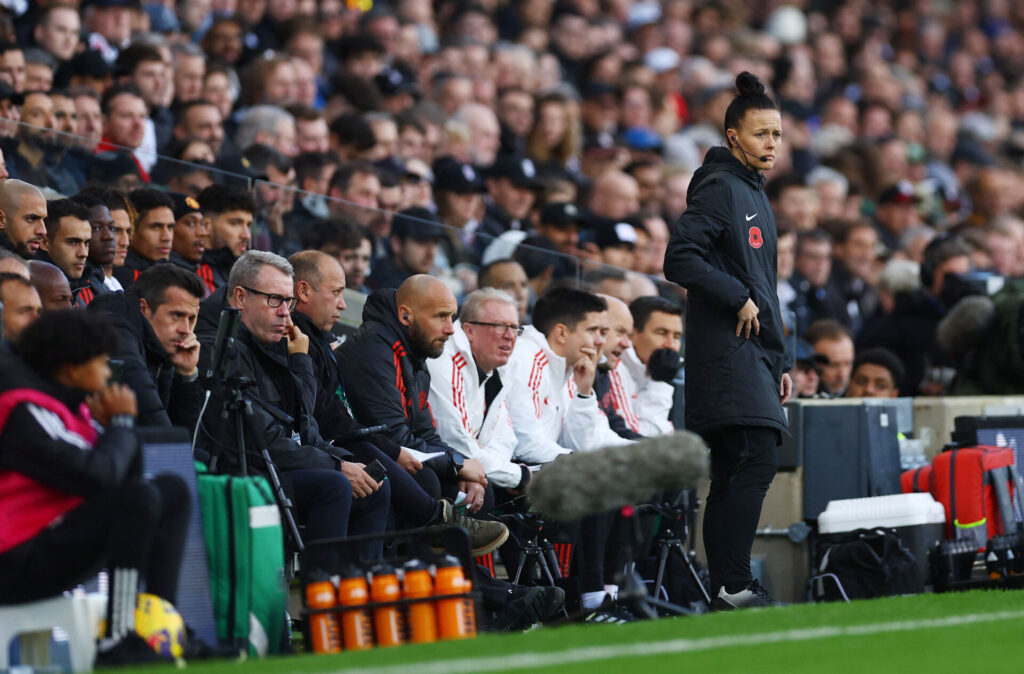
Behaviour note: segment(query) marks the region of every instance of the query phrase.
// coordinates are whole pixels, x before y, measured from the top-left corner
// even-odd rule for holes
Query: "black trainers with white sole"
[[[773,598],[760,584],[757,580],[753,580],[742,590],[735,593],[726,593],[725,586],[721,587],[718,594],[714,599],[711,606],[712,610],[729,610],[747,608],[757,608],[789,605]]]

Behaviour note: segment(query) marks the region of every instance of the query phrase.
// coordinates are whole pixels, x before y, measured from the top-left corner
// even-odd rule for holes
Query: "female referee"
[[[738,93],[726,111],[724,127],[728,148],[712,148],[690,182],[686,208],[673,229],[665,261],[666,278],[688,289],[685,355],[685,426],[703,437],[711,449],[711,483],[703,526],[715,610],[778,604],[751,575],[750,554],[763,500],[777,468],[776,447],[787,428],[782,406],[792,391],[776,289],[776,224],[764,189],[764,171],[772,168],[783,139],[779,108],[757,77],[744,71],[735,79]]]

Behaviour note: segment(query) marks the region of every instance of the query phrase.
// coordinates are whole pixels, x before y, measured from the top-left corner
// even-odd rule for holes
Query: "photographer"
[[[158,661],[158,657],[133,629],[139,579],[145,582],[147,592],[174,602],[190,510],[187,485],[177,476],[161,475],[149,480],[141,477],[141,460],[134,428],[137,400],[127,386],[107,383],[111,373],[107,358],[118,342],[116,333],[98,315],[78,310],[48,312],[23,331],[18,347],[24,363],[4,354],[0,366],[5,374],[0,405],[0,498],[6,515],[0,519],[0,604],[28,602],[56,595],[90,578],[103,566],[111,570],[105,633],[100,641],[97,666]]]
[[[292,266],[282,257],[262,251],[248,251],[233,265],[227,286],[227,305],[240,311],[236,354],[231,364],[232,374],[246,378],[250,386],[244,389],[260,398],[253,403],[245,438],[237,438],[234,423],[226,423],[220,418],[231,391],[219,382],[211,381],[212,391],[197,443],[214,457],[212,469],[227,473],[239,469],[238,448],[245,444],[250,455],[246,460],[251,469],[260,470],[263,464],[258,452],[266,447],[294,504],[297,523],[305,524],[307,540],[384,532],[389,508],[390,488],[388,481],[378,483],[367,474],[362,463],[351,461],[350,453],[323,440],[312,416],[316,386],[307,336],[292,323],[289,311],[294,307]],[[201,369],[207,370],[215,347],[216,329],[200,328]],[[220,313],[225,297],[217,292],[204,302],[200,313]],[[282,410],[294,420],[286,424],[271,413],[261,402]],[[367,557],[380,557],[380,542],[363,551]]]

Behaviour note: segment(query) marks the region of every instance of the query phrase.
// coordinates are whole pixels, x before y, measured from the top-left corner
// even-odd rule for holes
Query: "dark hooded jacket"
[[[355,337],[347,342],[336,352],[346,384],[348,400],[358,422],[369,425],[388,424],[387,437],[398,445],[429,453],[444,452],[442,456],[426,463],[442,478],[453,477],[464,461],[463,456],[443,442],[437,431],[432,411],[428,402],[430,375],[423,359],[414,356],[407,329],[398,320],[394,289],[380,289],[369,296],[363,311],[363,323]]]
[[[87,307],[95,298],[115,292],[105,285],[105,275],[102,267],[88,262],[81,278],[71,283],[75,306],[80,307]]]
[[[334,446],[322,437],[313,415],[316,385],[309,354],[289,354],[284,339],[270,346],[259,343],[244,325],[240,323],[232,369],[234,375],[246,377],[248,385],[242,390],[292,417],[291,424],[285,424],[258,401],[254,403],[244,432],[249,470],[264,472],[263,461],[257,451],[266,447],[277,469],[281,472],[308,468],[339,469],[341,461],[350,457],[350,453]],[[197,445],[216,458],[218,472],[232,472],[238,469],[238,440],[234,424],[221,418],[227,392],[216,382],[206,382],[213,390],[204,416]],[[216,341],[219,313],[226,306],[224,288],[202,302],[196,332],[201,344],[200,373],[209,368]]]
[[[211,293],[215,290],[221,288],[227,284],[231,269],[237,259],[231,249],[225,246],[220,248],[205,251],[202,258],[202,262],[197,266],[197,273],[206,285],[211,289]]]
[[[777,269],[775,220],[763,186],[765,178],[748,169],[725,148],[711,148],[691,182],[687,197],[687,208],[673,227],[665,261],[666,278],[688,289],[685,392],[687,403],[685,415],[687,428],[700,433],[733,426],[769,427],[788,432],[779,396],[781,375],[790,369],[776,289]],[[760,333],[746,338],[736,336],[737,313],[750,298],[759,308]]]
[[[114,276],[122,285],[126,290],[134,284],[140,274],[147,269],[157,263],[166,260],[159,260],[153,261],[143,258],[130,248],[126,255],[124,265],[120,267],[115,267],[114,272]]]
[[[193,431],[203,402],[204,393],[198,379],[189,380],[177,373],[165,349],[139,308],[139,297],[130,289],[125,293],[109,293],[93,299],[87,310],[106,313],[110,318],[110,323],[118,332],[118,346],[110,357],[124,361],[122,381],[136,393],[138,405],[137,424],[144,426],[183,426]]]
[[[307,315],[295,310],[292,314],[293,323],[309,338],[309,355],[313,364],[313,371],[317,381],[314,415],[323,437],[331,439],[348,450],[358,453],[358,445],[371,442],[366,439],[345,439],[365,427],[354,420],[346,405],[347,394],[336,356],[330,345],[334,338],[332,334],[321,330]],[[385,435],[372,435],[372,445],[396,461],[401,448]]]

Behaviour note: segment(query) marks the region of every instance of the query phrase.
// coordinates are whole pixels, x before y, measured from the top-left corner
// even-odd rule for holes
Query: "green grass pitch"
[[[812,672],[816,674],[897,672],[901,674],[957,672],[1024,672],[1024,590],[919,595],[839,604],[806,605],[611,625],[575,625],[536,629],[523,634],[483,635],[474,640],[409,646],[338,655],[305,655],[241,662],[190,663],[187,672],[254,674],[266,672],[391,672],[405,674],[446,674],[507,671],[575,673],[728,672],[787,673]]]

